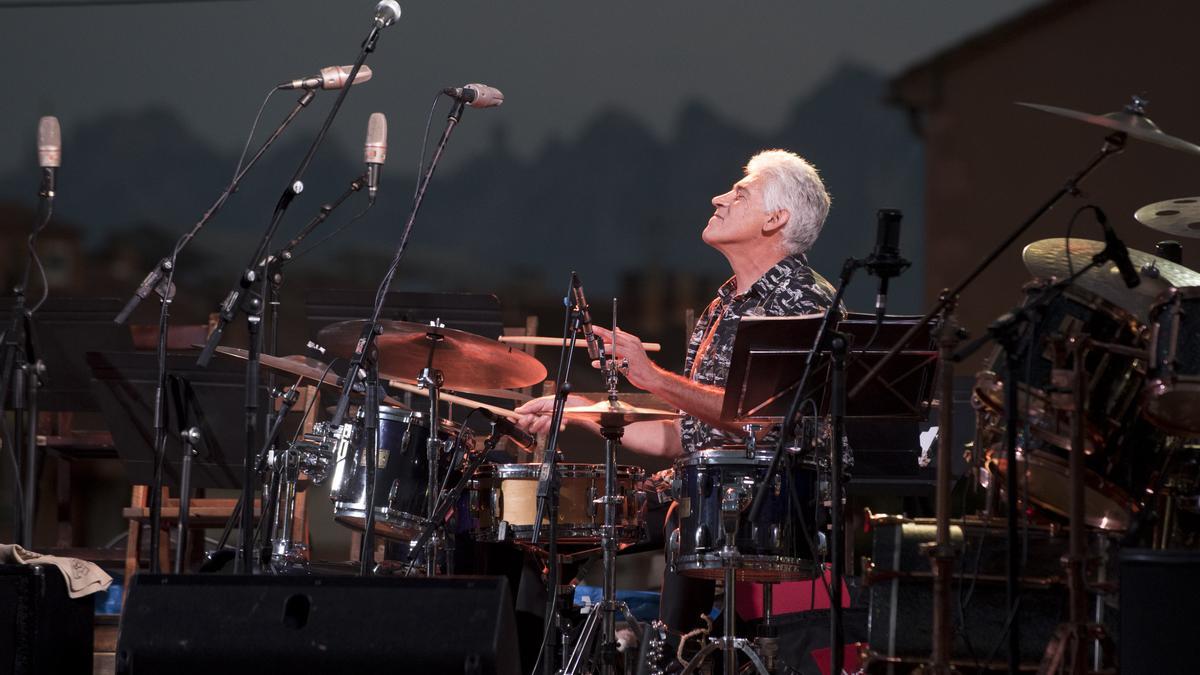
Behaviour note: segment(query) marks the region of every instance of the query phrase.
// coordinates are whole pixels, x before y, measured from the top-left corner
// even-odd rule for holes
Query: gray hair
[[[785,248],[792,254],[805,253],[816,242],[828,214],[830,206],[830,197],[815,167],[794,152],[778,149],[760,151],[750,159],[745,168],[746,174],[755,173],[764,177],[763,195],[764,207],[767,212],[786,210],[789,214],[789,220],[782,233]]]

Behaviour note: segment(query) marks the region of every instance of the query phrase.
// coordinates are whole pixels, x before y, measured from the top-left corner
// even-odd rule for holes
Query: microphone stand
[[[547,441],[539,474],[537,494],[537,508],[530,543],[536,546],[539,541],[543,517],[548,518],[549,528],[547,547],[547,602],[543,639],[538,653],[545,675],[554,675],[557,671],[554,656],[556,644],[549,638],[558,623],[559,583],[560,564],[557,547],[560,480],[557,469],[557,444],[566,404],[571,388],[568,378],[573,359],[575,341],[581,329],[584,308],[571,301],[573,284],[569,282],[567,294],[564,298],[566,309],[563,340],[555,383],[555,396],[552,408],[550,432]]]
[[[15,510],[21,546],[32,549],[33,545],[34,513],[36,509],[37,467],[37,396],[43,365],[37,356],[37,340],[32,321],[32,312],[26,309],[26,295],[34,254],[33,248],[37,237],[47,225],[52,215],[55,192],[54,167],[42,167],[43,177],[39,193],[39,210],[27,240],[26,262],[20,284],[13,289],[14,302],[11,309],[10,326],[3,336],[3,365],[0,371],[0,425],[3,429],[4,443],[16,460],[19,440],[25,435],[24,488],[21,475],[13,475],[19,502]],[[15,429],[9,430],[5,414],[10,386],[13,394],[12,407]]]
[[[362,375],[360,371],[369,354],[372,370],[376,361],[374,357],[376,337],[383,330],[379,324],[379,317],[395,272],[407,247],[412,228],[430,182],[446,146],[465,109],[465,103],[457,100],[452,106],[447,118],[447,124],[431,159],[430,164],[414,197],[413,205],[400,241],[391,263],[378,289],[371,316],[364,326],[357,348],[348,366],[343,382],[343,389],[331,423],[336,428],[343,423],[349,404],[350,395]],[[374,507],[375,469],[375,456],[373,448],[377,441],[372,430],[363,431],[368,435],[365,472],[367,476],[363,544],[365,552],[370,543],[373,547],[375,514]],[[369,398],[365,414],[366,419],[369,423],[377,415],[377,399],[374,405]],[[375,383],[367,381],[368,397],[377,395],[371,391]],[[362,574],[367,575],[369,571],[364,555]],[[430,418],[430,425],[436,425],[436,415]],[[431,439],[434,433],[431,426]]]
[[[374,51],[383,22],[376,20],[348,74],[346,82],[327,115],[319,131],[279,199],[269,224],[262,236],[239,281],[222,303],[217,327],[211,334],[198,360],[199,367],[207,367],[227,325],[234,319],[239,309],[245,313],[249,340],[245,384],[246,391],[245,412],[246,437],[242,493],[244,507],[241,514],[240,543],[235,568],[238,573],[252,573],[254,471],[258,437],[258,400],[259,360],[262,343],[261,325],[264,297],[268,291],[268,276],[261,266],[271,239],[292,201],[305,188],[302,179],[350,90],[361,67],[370,53]]]
[[[153,291],[157,291],[161,298],[156,349],[158,376],[156,384],[154,421],[155,433],[155,458],[150,498],[150,544],[152,552],[158,550],[161,525],[161,495],[167,434],[165,408],[166,374],[166,353],[169,328],[168,323],[170,306],[174,296],[173,278],[177,269],[177,257],[206,224],[214,218],[231,195],[236,192],[242,180],[300,112],[309,105],[315,96],[315,90],[308,88],[286,116],[194,226],[178,240],[169,256],[162,258],[154,269],[144,278],[139,287],[114,320],[118,324],[124,323],[139,303]],[[150,573],[159,573],[159,559],[153,554],[150,560]]]

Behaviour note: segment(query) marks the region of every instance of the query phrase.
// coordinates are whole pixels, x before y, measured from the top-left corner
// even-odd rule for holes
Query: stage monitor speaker
[[[1195,617],[1200,616],[1200,552],[1185,550],[1163,550],[1129,549],[1121,552],[1119,574],[1119,626],[1118,645],[1120,672],[1126,675],[1196,672],[1196,659],[1194,645],[1196,630]]]
[[[270,672],[495,674],[517,675],[520,668],[514,619],[507,582],[503,577],[386,578],[169,575],[138,575],[129,591],[118,639],[116,673],[143,675],[149,673],[228,675]]]
[[[58,568],[50,566],[0,565],[0,675],[32,675],[52,672],[58,675],[89,675],[93,667],[93,631],[94,599],[91,595],[76,599],[68,598],[66,582]]]

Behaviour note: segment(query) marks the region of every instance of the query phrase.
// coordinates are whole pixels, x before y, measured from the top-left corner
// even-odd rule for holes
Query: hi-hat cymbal
[[[1141,207],[1133,214],[1136,220],[1153,229],[1176,236],[1196,238],[1200,236],[1200,197],[1186,197],[1161,201]]]
[[[1075,283],[1080,287],[1132,314],[1142,322],[1147,322],[1150,309],[1159,295],[1168,288],[1200,285],[1200,274],[1186,267],[1135,249],[1129,249],[1130,260],[1140,273],[1141,283],[1134,288],[1126,287],[1115,264],[1111,261],[1082,275]],[[1073,238],[1069,241],[1072,265],[1068,269],[1066,242],[1062,237],[1034,242],[1025,247],[1022,255],[1024,264],[1032,275],[1043,278],[1054,277],[1061,279],[1068,277],[1072,269],[1077,271],[1089,263],[1093,256],[1105,249],[1105,242]]]
[[[427,365],[442,372],[444,388],[454,390],[508,389],[531,386],[544,380],[547,372],[544,366],[533,356],[485,337],[454,329],[400,321],[379,321],[383,332],[376,338],[380,370],[395,375],[416,377]],[[318,341],[332,352],[348,358],[353,357],[365,323],[362,319],[329,324],[319,332]]]
[[[675,419],[681,416],[678,412],[647,408],[639,408],[620,401],[611,402],[607,399],[588,406],[576,406],[564,408],[564,418],[583,421],[591,421],[607,426],[623,426],[637,422]]]
[[[342,378],[321,361],[300,355],[278,356],[260,354],[260,367],[281,373],[301,377],[334,390],[340,390],[342,386]],[[219,345],[215,352],[243,360],[248,360],[249,354],[247,350]],[[403,403],[396,399],[385,396],[383,402],[391,406],[408,409]]]
[[[1169,148],[1200,156],[1200,147],[1187,141],[1166,134],[1141,111],[1146,102],[1136,99],[1134,103],[1121,111],[1097,115],[1054,106],[1023,102],[1015,102],[1018,105],[1065,117],[1126,134],[1130,137],[1145,141]]]

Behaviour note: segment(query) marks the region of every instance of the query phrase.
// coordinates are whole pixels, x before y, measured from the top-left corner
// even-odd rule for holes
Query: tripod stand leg
[[[760,658],[757,652],[749,645],[745,643],[739,643],[736,648],[744,652],[750,660],[753,669],[762,675],[770,675],[770,672]],[[735,654],[736,652],[731,652]]]
[[[697,672],[701,665],[713,651],[719,648],[720,644],[716,641],[712,641],[707,644],[695,655],[689,661],[680,675],[687,675]]]
[[[580,668],[584,662],[586,656],[593,647],[597,631],[601,622],[601,610],[598,606],[594,606],[582,628],[580,635],[575,645],[574,649],[566,660],[562,671],[563,675],[575,675],[580,672]]]

